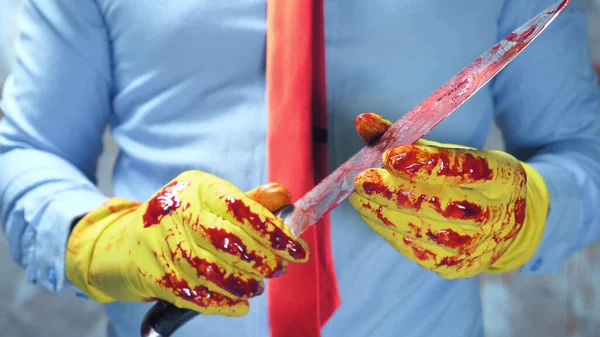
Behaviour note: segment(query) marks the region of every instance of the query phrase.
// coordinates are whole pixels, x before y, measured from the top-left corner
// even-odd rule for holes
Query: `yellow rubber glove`
[[[270,184],[245,193],[226,181],[204,172],[189,171],[182,173],[143,204],[117,198],[110,199],[102,206],[83,217],[75,226],[68,242],[66,261],[66,273],[69,280],[91,298],[99,302],[123,301],[136,302],[162,299],[181,307],[207,314],[234,316],[244,316],[249,310],[248,298],[262,294],[264,287],[263,278],[281,275],[285,271],[288,261],[302,263],[309,258],[308,246],[301,240],[294,240],[287,226],[270,212],[290,203],[289,194],[282,185]]]
[[[350,202],[367,224],[397,250],[413,261],[445,278],[457,278],[470,277],[483,272],[493,273],[511,271],[523,265],[533,254],[542,236],[549,207],[549,193],[541,176],[530,166],[501,151],[477,150],[461,146],[421,140],[413,145],[394,147],[386,150],[382,156],[384,167],[365,170],[355,178],[355,191],[349,198]],[[391,123],[378,115],[370,113],[357,116],[356,125],[359,135],[368,144],[374,141]]]

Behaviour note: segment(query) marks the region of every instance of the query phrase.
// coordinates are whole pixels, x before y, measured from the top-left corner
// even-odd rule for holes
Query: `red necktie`
[[[325,55],[323,18],[323,0],[268,0],[267,11],[267,59],[266,64],[268,119],[267,144],[269,180],[281,183],[288,188],[294,200],[302,196],[327,174],[327,146],[325,138],[327,121],[326,110]],[[320,337],[320,330],[340,304],[330,245],[329,217],[321,221],[301,235],[311,248],[311,258],[306,264],[291,264],[283,276],[268,281],[268,292],[269,318],[272,337]]]

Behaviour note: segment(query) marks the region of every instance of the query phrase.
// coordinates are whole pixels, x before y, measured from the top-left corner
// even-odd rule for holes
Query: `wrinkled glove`
[[[282,220],[270,213],[291,202],[289,194],[283,186],[276,184],[262,186],[246,194],[228,182],[204,172],[188,171],[177,177],[144,203],[112,198],[103,205],[83,217],[75,226],[68,242],[66,262],[66,277],[87,295],[98,302],[122,301],[137,302],[162,299],[181,307],[207,314],[234,316],[244,316],[250,308],[247,299],[262,294],[264,287],[263,279],[280,275],[285,271],[288,261],[300,263],[307,261],[309,254],[308,248],[302,240],[294,240],[289,230]]]
[[[496,273],[514,270],[531,258],[542,236],[549,207],[549,193],[541,176],[530,166],[501,151],[478,150],[461,146],[420,140],[414,144],[389,148],[382,154],[383,168],[366,169],[355,178],[355,190],[348,200],[367,224],[397,250],[413,261],[445,278],[459,278],[470,277],[483,272]],[[374,142],[392,123],[375,114],[369,113],[357,116],[356,125],[360,137],[368,144]]]

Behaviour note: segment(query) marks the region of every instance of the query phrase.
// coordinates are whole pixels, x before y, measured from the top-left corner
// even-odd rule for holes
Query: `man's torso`
[[[96,0],[105,19],[111,43],[114,93],[111,123],[113,135],[121,150],[114,172],[114,193],[120,197],[143,200],[182,171],[192,169],[207,171],[229,180],[244,190],[266,182],[266,118],[265,71],[266,0],[182,1],[167,4],[158,1]],[[325,0],[325,16],[330,163],[333,169],[363,146],[354,131],[354,117],[361,112],[373,111],[395,121],[497,41],[497,22],[504,2],[385,0]],[[482,336],[481,312],[477,279],[448,281],[422,269],[395,251],[365,225],[345,202],[332,212],[332,246],[342,301],[341,307],[323,329],[323,336]],[[493,118],[493,98],[487,86],[428,135],[428,139],[477,147],[484,146]],[[199,317],[185,325],[176,336],[269,336],[266,295],[252,300],[250,313],[243,318]],[[118,336],[138,335],[139,324],[149,305],[114,303],[106,307]]]

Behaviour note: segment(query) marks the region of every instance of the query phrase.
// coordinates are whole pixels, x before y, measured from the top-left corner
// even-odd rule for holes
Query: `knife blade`
[[[412,144],[430,131],[471,97],[520,53],[552,22],[571,0],[560,0],[530,20],[494,46],[462,70],[391,126],[374,145],[366,146],[343,164],[292,205],[292,207],[285,208],[278,214],[290,228],[293,235],[297,237],[343,201],[352,193],[354,177],[364,169],[381,166],[381,154],[389,147],[400,145]],[[141,337],[167,337],[199,313],[186,309],[181,309],[168,302],[159,300],[144,317],[141,328]]]
[[[304,231],[317,222],[326,214],[346,199],[354,190],[353,182],[356,175],[365,169],[382,166],[381,155],[387,149],[394,146],[412,144],[430,131],[471,97],[528,46],[557,16],[571,0],[560,0],[530,20],[476,59],[392,125],[388,129],[375,144],[364,147],[319,183],[284,212],[282,217],[295,237],[300,236]]]

